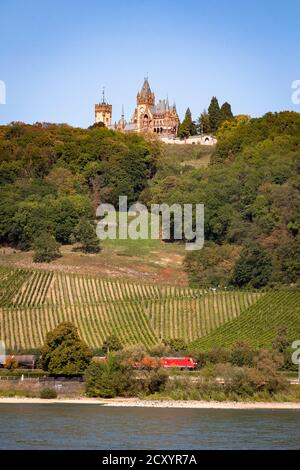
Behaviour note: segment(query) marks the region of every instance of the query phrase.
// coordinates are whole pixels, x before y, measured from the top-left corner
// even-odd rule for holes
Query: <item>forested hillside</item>
[[[295,286],[299,278],[300,266],[300,198],[299,194],[300,142],[300,114],[292,112],[280,112],[253,119],[243,115],[222,122],[217,131],[218,143],[214,150],[198,146],[166,146],[157,140],[135,134],[124,134],[101,128],[80,129],[62,125],[42,124],[28,125],[17,123],[0,127],[0,243],[25,250],[34,246],[36,238],[42,233],[51,234],[52,240],[39,240],[39,244],[53,244],[54,259],[57,249],[55,243],[72,244],[88,234],[91,242],[84,250],[92,253],[95,243],[93,225],[96,207],[101,201],[117,205],[119,195],[127,195],[129,203],[139,200],[148,205],[152,203],[203,203],[205,207],[205,249],[186,254],[184,265],[192,286],[226,286],[259,288],[280,285]]]
[[[295,284],[299,278],[300,266],[300,250],[299,245],[300,213],[299,177],[300,159],[300,114],[291,112],[271,113],[257,119],[251,119],[246,116],[238,116],[232,121],[225,121],[217,131],[218,142],[212,163],[207,169],[182,168],[161,163],[150,190],[147,190],[147,202],[190,203],[205,203],[205,247],[201,251],[190,253],[186,256],[185,264],[192,285],[234,285],[238,287],[251,286],[258,288],[266,285],[287,284]]]
[[[155,162],[160,150],[156,142],[145,141],[140,135],[126,135],[101,128],[83,129],[74,128],[64,125],[37,124],[32,126],[23,124],[13,124],[0,127],[0,181],[1,189],[0,212],[0,243],[8,243],[23,250],[31,247],[35,237],[45,231],[52,233],[60,244],[70,243],[76,226],[82,216],[93,221],[96,206],[101,202],[117,204],[119,195],[127,194],[129,203],[136,201],[143,189],[147,187],[149,179],[155,171]]]

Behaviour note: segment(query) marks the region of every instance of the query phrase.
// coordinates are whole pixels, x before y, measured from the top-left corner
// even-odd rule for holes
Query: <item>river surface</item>
[[[189,409],[133,408],[102,407],[98,405],[62,404],[0,404],[0,449],[170,449],[174,450],[185,449],[300,449],[300,411],[266,410],[211,410]]]

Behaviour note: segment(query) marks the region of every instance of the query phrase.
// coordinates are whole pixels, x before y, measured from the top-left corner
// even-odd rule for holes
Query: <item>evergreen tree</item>
[[[187,108],[183,122],[179,125],[178,134],[179,137],[183,139],[183,138],[187,138],[192,135],[196,135],[197,131],[196,126],[192,119],[192,116],[191,112],[189,108]]]
[[[210,132],[210,123],[209,116],[205,108],[198,119],[198,125],[199,133],[202,134],[209,134]]]
[[[220,123],[220,109],[218,101],[216,97],[214,97],[216,96],[212,97],[211,102],[208,109],[209,122],[210,126],[210,130],[212,133],[216,132]]]
[[[95,228],[91,222],[85,219],[81,219],[77,225],[74,230],[74,237],[76,242],[80,243],[82,251],[86,253],[97,253],[100,251],[99,240],[96,234]]]
[[[233,120],[234,117],[231,109],[231,105],[227,102],[224,102],[220,110],[220,123],[221,123],[226,120]]]
[[[51,233],[44,232],[35,239],[33,245],[34,249],[33,262],[46,262],[48,263],[61,256],[59,249],[59,245],[56,241],[53,235],[49,234]]]

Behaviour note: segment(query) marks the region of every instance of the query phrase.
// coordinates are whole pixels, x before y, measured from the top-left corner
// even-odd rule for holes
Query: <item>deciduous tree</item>
[[[42,366],[44,370],[54,374],[73,375],[82,374],[90,363],[92,355],[88,347],[80,338],[78,334],[77,329],[74,325],[68,322],[63,322],[56,327],[53,331],[49,332],[46,336],[45,343],[41,350],[42,358]]]

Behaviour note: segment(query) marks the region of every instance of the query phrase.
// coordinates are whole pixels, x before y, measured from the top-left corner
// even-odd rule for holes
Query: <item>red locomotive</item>
[[[142,359],[142,362],[134,362],[130,360],[128,361],[133,367],[137,369],[152,368],[160,367],[165,368],[173,368],[193,370],[197,368],[198,364],[190,357],[165,357],[159,358],[147,356]],[[107,357],[103,356],[101,357],[97,356],[99,357],[93,357],[93,361],[98,362],[105,362]]]
[[[164,358],[160,358],[160,366],[166,368],[170,368],[191,369],[196,369],[198,364],[190,357],[168,357]]]

